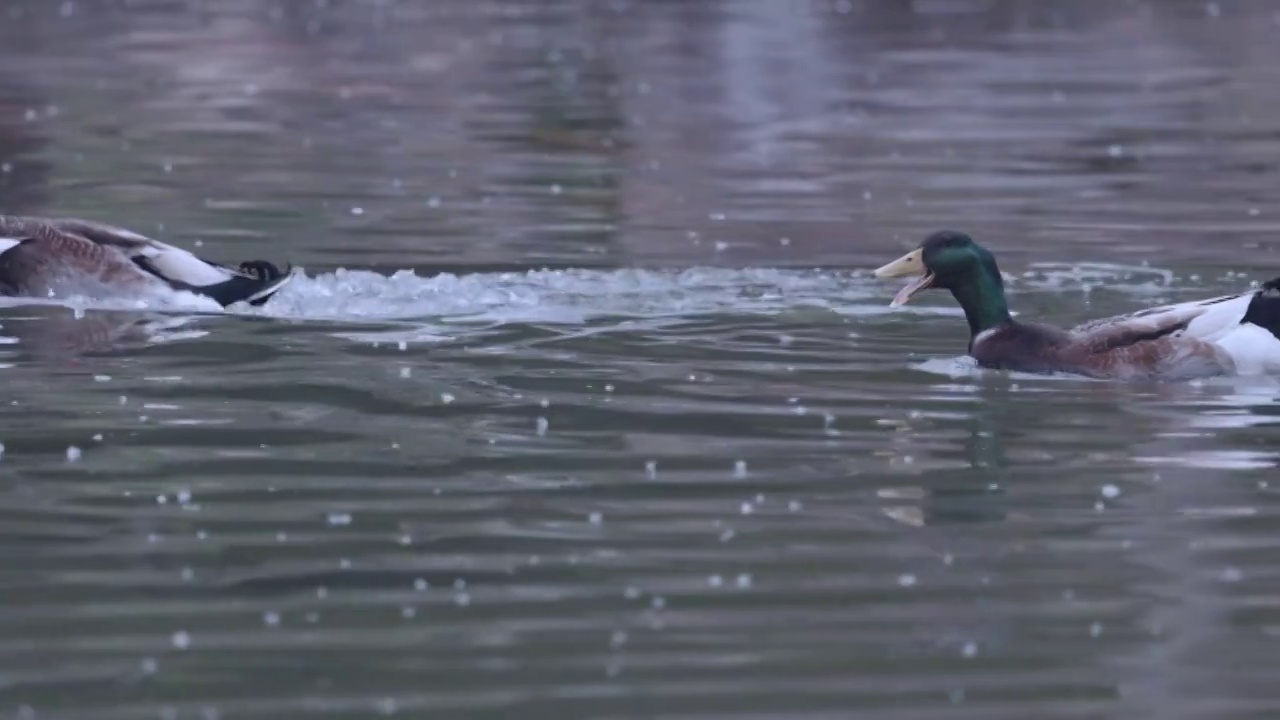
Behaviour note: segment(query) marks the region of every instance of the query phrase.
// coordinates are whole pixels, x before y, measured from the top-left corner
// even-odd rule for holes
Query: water
[[[1017,312],[1063,325],[1155,304],[1220,294],[1277,275],[1280,29],[1270,3],[742,2],[26,2],[0,7],[0,198],[6,213],[79,215],[127,226],[229,261],[257,257],[300,265],[306,273],[263,309],[223,311],[190,297],[114,302],[0,302],[0,494],[0,716],[16,718],[570,717],[1265,718],[1280,713],[1275,660],[1280,383],[1268,379],[1134,385],[980,372],[963,359],[964,322],[945,296],[889,310],[896,284],[873,281],[870,270],[942,226],[970,231],[1000,256]]]

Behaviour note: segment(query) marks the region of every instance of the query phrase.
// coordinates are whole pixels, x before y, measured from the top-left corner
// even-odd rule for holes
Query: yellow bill
[[[892,278],[916,275],[911,281],[896,294],[890,304],[891,307],[897,307],[907,303],[915,294],[930,287],[934,280],[934,275],[925,268],[923,261],[921,249],[917,249],[875,270],[874,275],[878,278]]]

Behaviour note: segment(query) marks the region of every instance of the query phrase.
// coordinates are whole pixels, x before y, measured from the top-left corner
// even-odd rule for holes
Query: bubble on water
[[[466,588],[467,584],[466,580],[462,578],[456,578],[452,586],[457,590],[461,590]]]
[[[154,657],[144,657],[140,662],[139,671],[146,675],[152,675],[159,671],[159,663]]]
[[[396,699],[388,697],[389,698],[383,698],[378,700],[375,705],[377,712],[383,715],[392,715],[398,712],[399,706]]]
[[[1102,485],[1100,492],[1104,498],[1111,499],[1118,497],[1121,493],[1119,487],[1113,484]]]
[[[190,490],[183,489],[178,491],[175,496],[176,499],[179,504],[188,504],[192,498],[192,494]]]
[[[416,578],[414,582],[414,589],[419,592],[424,592],[429,589],[429,582],[424,578]]]
[[[742,573],[737,576],[735,583],[739,589],[746,589],[751,587],[753,583],[753,579],[751,575],[746,573]]]
[[[719,536],[720,542],[729,542],[735,537],[736,533],[732,528],[728,528],[721,532]]]
[[[102,442],[104,438],[103,433],[97,433],[92,436],[92,440],[96,442]],[[2,451],[3,446],[0,444],[0,451]]]
[[[740,514],[745,515],[751,515],[754,511],[754,506],[749,502],[743,502],[740,506]]]
[[[181,571],[181,577],[183,581],[189,582],[194,580],[195,574],[194,570],[189,567],[184,567]]]
[[[593,525],[601,525],[603,521],[603,514],[599,512],[593,512],[589,514],[588,519],[589,523]]]
[[[110,375],[100,374],[93,376],[94,381],[101,383],[112,381],[112,377]]]
[[[177,649],[184,650],[190,647],[191,643],[191,638],[188,632],[180,630],[173,633],[171,637],[171,644]]]
[[[77,446],[71,445],[66,450],[66,458],[68,462],[76,462],[80,460],[82,452]]]
[[[399,374],[400,378],[405,379],[410,378],[412,374],[412,370],[411,367],[406,366],[399,368]]]
[[[738,460],[734,462],[733,473],[733,477],[736,479],[741,479],[747,477],[747,464],[745,460]]]
[[[440,399],[443,404],[447,405],[453,403],[456,399],[454,395],[445,391],[440,394]]]
[[[545,436],[549,427],[549,421],[544,417],[540,416],[536,418],[535,425],[536,434],[539,436]]]
[[[455,595],[454,600],[455,604],[461,607],[468,607],[471,603],[471,596],[465,592],[460,592]]]
[[[899,586],[904,587],[914,587],[917,583],[917,578],[914,574],[904,573],[899,576],[897,581]]]
[[[358,206],[350,208],[350,213],[354,216],[360,216],[364,214],[365,210],[361,207]]]
[[[551,195],[560,195],[563,191],[562,185],[557,184],[552,184],[550,187]]]
[[[640,596],[641,592],[637,587],[633,586],[629,586],[624,589],[624,598],[631,600],[636,599]]]
[[[791,243],[791,239],[785,236],[778,239],[779,244],[783,246],[789,246]]]
[[[624,631],[618,630],[613,632],[610,638],[610,646],[614,648],[622,647],[628,641],[628,634]]]
[[[263,616],[263,624],[268,627],[277,627],[280,625],[281,619],[280,615],[276,612],[272,611],[266,611]]]
[[[415,608],[411,606],[403,606],[400,611],[402,618],[406,619],[411,619],[415,617],[417,612]]]
[[[803,505],[801,501],[797,500],[791,500],[788,504],[788,510],[791,512],[798,512],[803,509]]]
[[[353,521],[352,515],[348,513],[331,513],[326,516],[327,523],[331,526],[345,526],[350,525]]]
[[[978,646],[975,642],[969,641],[962,646],[961,651],[962,656],[966,658],[971,658],[976,656],[978,652]]]
[[[1103,631],[1103,625],[1099,622],[1093,622],[1089,628],[1089,633],[1091,637],[1096,638],[1101,636]]]
[[[722,587],[723,583],[723,577],[718,574],[714,574],[709,576],[707,580],[709,586],[713,588],[717,588]]]
[[[646,475],[648,479],[655,479],[657,474],[657,466],[658,464],[656,460],[647,460],[644,465]],[[0,446],[0,452],[2,452],[2,446]]]
[[[650,600],[650,605],[653,610],[663,610],[666,606],[666,599],[662,596],[655,596]]]
[[[1223,569],[1220,575],[1220,581],[1227,583],[1235,583],[1243,580],[1244,574],[1240,568],[1232,566]]]
[[[1123,146],[1117,144],[1113,144],[1108,147],[1107,151],[1110,158],[1117,158],[1123,156],[1124,152]]]

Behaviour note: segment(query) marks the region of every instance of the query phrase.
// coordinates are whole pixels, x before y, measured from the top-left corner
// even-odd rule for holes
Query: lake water
[[[967,335],[958,307],[938,293],[898,311],[886,307],[897,287],[869,273],[941,227],[968,231],[998,253],[1018,312],[1063,325],[1163,302],[1211,296],[1280,274],[1280,16],[1272,2],[756,1],[731,2],[114,0],[100,3],[26,0],[0,6],[0,211],[81,216],[129,227],[228,261],[262,257],[306,272],[263,309],[222,311],[201,304],[68,307],[8,301],[1,308],[0,717],[17,719],[491,717],[560,718],[1271,718],[1280,716],[1280,688],[1271,673],[1280,651],[1280,383],[1259,379],[1144,386],[979,372],[962,359]]]

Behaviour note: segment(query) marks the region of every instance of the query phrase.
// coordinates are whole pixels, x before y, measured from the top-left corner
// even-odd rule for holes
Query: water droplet
[[[179,630],[171,635],[171,644],[177,649],[184,650],[190,647],[191,641],[189,633],[185,631]]]
[[[549,426],[549,422],[545,417],[539,416],[536,420],[535,427],[537,436],[545,436]]]
[[[1230,566],[1223,570],[1220,576],[1221,581],[1227,583],[1233,583],[1240,582],[1243,578],[1243,573],[1238,567]]]
[[[961,650],[962,656],[966,658],[971,658],[977,655],[978,647],[976,643],[971,641],[964,643]]]
[[[739,460],[734,463],[733,478],[740,479],[747,477],[747,463],[743,460]]]
[[[1111,499],[1118,497],[1121,493],[1120,489],[1116,485],[1108,484],[1101,487],[1100,492],[1104,498]]]
[[[263,623],[268,627],[278,627],[281,621],[280,615],[277,612],[269,611],[263,614]]]
[[[1100,637],[1103,631],[1103,625],[1099,622],[1094,622],[1090,625],[1089,632],[1090,636],[1094,638]]]
[[[441,402],[446,405],[450,404],[454,402],[456,398],[453,394],[447,392],[443,392],[440,396]]]
[[[657,460],[649,460],[645,462],[645,472],[648,479],[655,479],[657,474]]]
[[[429,589],[429,584],[427,580],[423,578],[417,578],[414,582],[414,589],[419,592],[424,592]]]
[[[332,526],[346,526],[351,524],[353,520],[352,515],[347,513],[331,513],[327,515],[327,523]]]
[[[917,583],[917,578],[914,574],[906,573],[898,576],[898,585],[902,587],[914,587]]]
[[[723,584],[723,577],[718,574],[714,574],[709,576],[707,580],[709,586],[715,588],[720,588]]]
[[[598,512],[591,512],[588,517],[590,524],[595,525],[601,525],[603,521],[603,517],[602,513]]]
[[[77,462],[81,457],[82,454],[81,449],[73,445],[66,448],[66,458],[68,462]]]
[[[746,589],[751,587],[753,583],[752,575],[745,573],[737,575],[736,584],[739,589]]]

